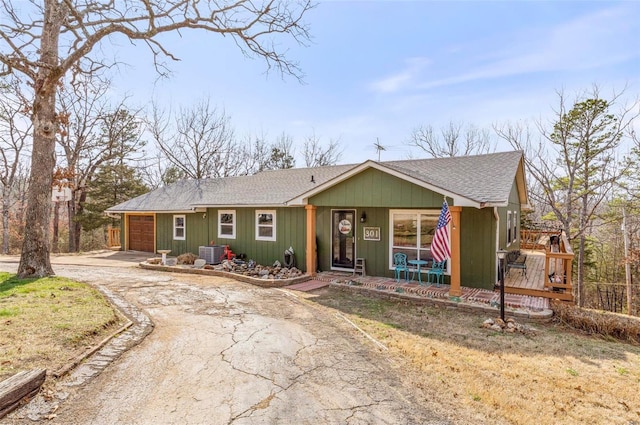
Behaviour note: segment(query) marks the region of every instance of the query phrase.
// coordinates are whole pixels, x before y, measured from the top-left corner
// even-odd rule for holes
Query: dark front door
[[[355,233],[356,229],[355,218],[355,210],[334,210],[332,213],[332,268],[345,269],[353,269],[354,265],[355,251]]]

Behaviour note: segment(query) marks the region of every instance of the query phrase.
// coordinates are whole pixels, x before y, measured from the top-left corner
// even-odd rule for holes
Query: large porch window
[[[407,254],[407,260],[423,260],[428,262],[427,267],[430,267],[433,261],[431,253],[431,245],[440,213],[440,210],[390,210],[390,257],[389,259],[390,269],[393,269],[393,255],[399,252]]]

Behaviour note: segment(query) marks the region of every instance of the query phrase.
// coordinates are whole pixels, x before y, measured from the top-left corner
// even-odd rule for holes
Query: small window
[[[518,227],[517,212],[515,211],[513,212],[512,223],[512,229],[513,227],[512,236],[512,240],[510,240],[514,243],[517,241],[518,237],[518,230],[517,232]]]
[[[236,231],[236,221],[235,219],[236,215],[235,210],[219,210],[218,213],[218,238],[235,239]]]
[[[509,246],[512,242],[512,213],[511,211],[507,211],[506,232],[507,232],[506,239],[507,246]]]
[[[256,210],[256,240],[276,241],[276,212],[273,210]]]
[[[173,240],[186,240],[186,224],[185,215],[173,215]]]

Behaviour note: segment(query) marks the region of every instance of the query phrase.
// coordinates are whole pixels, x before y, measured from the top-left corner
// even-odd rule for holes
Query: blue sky
[[[344,147],[341,163],[349,163],[378,158],[373,143],[377,140],[389,149],[381,154],[382,161],[426,156],[405,146],[413,128],[422,125],[443,126],[452,120],[489,128],[492,123],[549,117],[557,100],[556,90],[563,90],[571,97],[598,84],[604,97],[627,86],[626,98],[640,96],[640,2],[556,1],[503,2],[467,1],[326,1],[321,3],[306,16],[313,39],[308,47],[293,45],[286,39],[281,39],[290,59],[297,61],[305,74],[303,85],[291,77],[282,78],[276,73],[267,74],[264,60],[245,58],[230,39],[214,35],[184,32],[166,39],[167,45],[182,61],[170,64],[173,74],[171,79],[156,81],[150,56],[141,44],[134,50],[123,43],[119,54],[129,65],[114,82],[117,90],[133,95],[135,102],[144,106],[152,97],[167,105],[187,105],[206,97],[229,114],[238,135],[265,133],[272,139],[285,131],[300,145],[305,136],[314,133],[323,140],[339,139]],[[509,146],[499,145],[498,150],[508,150]],[[304,166],[299,157],[296,165]]]

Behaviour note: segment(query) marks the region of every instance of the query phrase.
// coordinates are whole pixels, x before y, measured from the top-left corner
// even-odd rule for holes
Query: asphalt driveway
[[[437,424],[448,423],[421,407],[410,388],[403,385],[402,365],[394,364],[379,347],[367,339],[333,311],[303,299],[291,291],[261,288],[224,278],[154,272],[133,267],[131,260],[98,260],[85,264],[53,258],[55,273],[100,286],[153,322],[155,328],[143,340],[104,366],[101,373],[79,384],[71,382],[78,376],[74,373],[60,383],[54,400],[39,400],[6,418],[10,424],[33,423],[32,418],[52,424]],[[50,420],[33,413],[47,403],[57,403]],[[14,272],[17,264],[0,256],[0,269]],[[141,322],[140,318],[130,314],[134,322]]]

